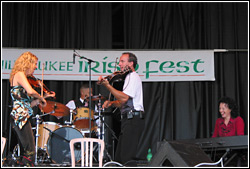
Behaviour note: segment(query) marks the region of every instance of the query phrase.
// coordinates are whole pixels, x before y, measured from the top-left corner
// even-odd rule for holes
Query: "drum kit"
[[[89,118],[90,112],[89,108],[85,107],[79,108],[75,110],[71,110],[63,104],[57,102],[51,101],[47,101],[47,105],[43,109],[44,114],[35,116],[36,122],[36,126],[35,130],[36,132],[35,136],[36,150],[35,165],[43,162],[48,160],[54,163],[61,164],[67,164],[71,163],[71,158],[69,144],[70,140],[76,138],[83,138],[87,136],[86,134],[94,132],[99,139],[104,139],[104,125],[106,125],[104,121],[104,114],[101,107],[101,100],[105,100],[105,97],[99,95],[91,97],[91,101],[98,101],[98,112],[91,111],[91,131],[89,131]],[[59,118],[70,115],[70,121],[64,123],[67,125],[60,125],[54,122],[41,122],[40,117],[44,116],[47,115],[51,115],[55,116]],[[81,160],[80,154],[81,148],[74,147],[76,148],[75,152],[76,158],[76,162]],[[99,124],[95,125],[94,121],[99,119]],[[94,119],[97,115],[98,119]],[[43,153],[38,153],[38,150]],[[109,154],[108,157],[112,160]]]

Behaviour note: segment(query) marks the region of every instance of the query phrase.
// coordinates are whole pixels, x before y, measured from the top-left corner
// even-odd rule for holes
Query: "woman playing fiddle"
[[[46,106],[46,102],[45,97],[52,97],[56,94],[53,92],[52,94],[48,94],[43,97],[32,88],[27,79],[27,76],[33,75],[34,72],[37,67],[38,58],[30,52],[25,52],[16,60],[11,72],[9,80],[11,88],[10,92],[13,104],[13,108],[10,114],[11,118],[10,119],[11,123],[24,150],[23,155],[30,159],[33,164],[35,157],[35,141],[32,130],[31,124],[29,120],[33,113],[32,107],[36,106],[40,104],[42,107]],[[23,162],[27,161],[24,157]]]

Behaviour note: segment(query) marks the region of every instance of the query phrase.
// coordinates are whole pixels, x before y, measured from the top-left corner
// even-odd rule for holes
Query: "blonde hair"
[[[26,71],[30,68],[33,63],[39,59],[36,56],[30,52],[26,52],[22,54],[21,54],[17,60],[15,61],[14,65],[10,74],[10,78],[9,79],[11,85],[12,83],[12,81],[14,76],[17,72],[21,72],[20,71],[25,73],[26,75]]]

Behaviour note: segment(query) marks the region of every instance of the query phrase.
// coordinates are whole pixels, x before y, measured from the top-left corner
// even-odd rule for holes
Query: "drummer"
[[[74,111],[74,113],[77,113],[77,108],[79,108],[84,107],[89,108],[89,103],[87,99],[89,98],[89,92],[90,88],[89,87],[89,83],[87,82],[85,82],[81,85],[80,90],[80,98],[78,99],[69,101],[66,105],[69,109]],[[94,116],[94,119],[98,119],[96,120],[95,121],[96,125],[99,125],[99,121],[98,116]],[[92,105],[92,110],[95,110],[93,111],[98,112],[97,107],[96,105]],[[93,96],[92,89],[91,87],[91,96]]]

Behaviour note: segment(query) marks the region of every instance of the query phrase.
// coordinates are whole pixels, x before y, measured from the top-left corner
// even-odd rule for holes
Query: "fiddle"
[[[132,70],[130,67],[126,67],[123,71],[116,71],[110,75],[109,75],[103,78],[105,79],[111,84],[114,82],[120,82],[125,80],[125,78],[127,75],[128,74],[133,71]],[[101,84],[101,82],[98,82],[98,84]]]
[[[38,92],[41,93],[38,91],[43,90],[43,92],[47,93],[48,94],[53,94],[53,92],[48,89],[44,84],[42,84],[41,80],[36,78],[32,75],[30,76],[28,76],[27,79],[30,84],[32,87],[33,88]]]

